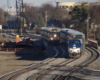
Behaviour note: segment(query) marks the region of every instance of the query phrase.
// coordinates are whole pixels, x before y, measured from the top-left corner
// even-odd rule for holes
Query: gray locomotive
[[[42,27],[40,31],[41,31],[41,37],[45,40],[49,42],[58,42],[59,44],[60,38],[60,30],[62,29],[55,27]]]

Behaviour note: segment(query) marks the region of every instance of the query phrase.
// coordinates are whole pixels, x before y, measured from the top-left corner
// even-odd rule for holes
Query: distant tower
[[[56,4],[57,0],[55,0],[55,6],[57,6],[57,2]]]
[[[10,1],[11,0],[7,0],[7,7],[9,7]]]

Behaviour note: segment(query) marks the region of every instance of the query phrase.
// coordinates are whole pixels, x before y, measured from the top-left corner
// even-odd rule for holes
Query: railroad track
[[[32,65],[26,68],[16,71],[10,73],[5,75],[4,76],[0,78],[0,80],[14,80],[19,76],[32,70],[35,70],[40,67],[48,65],[50,63],[51,63],[56,60],[60,58],[58,57],[57,57],[59,53],[59,52],[55,46],[54,48],[56,52],[56,55],[51,58],[45,60],[39,63],[35,64]],[[62,57],[66,54],[64,52],[60,57]],[[46,69],[48,69],[47,67]],[[51,66],[52,66],[52,65],[51,64]]]
[[[60,68],[61,67],[65,66],[70,63],[76,60],[77,59],[70,59],[66,60],[62,62],[59,63],[59,64],[52,66],[49,68],[38,73],[32,75],[27,78],[26,80],[42,80],[42,77],[46,76],[46,74],[50,73]],[[60,47],[60,48],[63,52],[64,53],[65,53],[63,49],[63,48]],[[46,80],[46,79],[45,78],[45,80]]]
[[[71,67],[67,69],[67,68],[66,64],[67,65],[72,62],[76,60],[77,59],[70,59],[66,60],[68,59],[65,60],[65,59],[58,64],[52,64],[54,61],[58,61],[59,62],[61,57],[62,59],[65,55],[65,50],[64,52],[63,48],[59,47],[60,51],[61,49],[63,54],[59,56],[58,57],[59,53],[59,50],[58,52],[57,47],[54,47],[54,48],[56,52],[55,56],[54,56],[51,58],[45,60],[41,62],[26,68],[19,71],[17,71],[13,73],[8,74],[6,75],[1,78],[0,79],[1,80],[19,80],[23,77],[24,77],[26,73],[26,78],[22,80],[46,80],[49,78],[45,79],[43,78],[45,77],[51,73],[53,73],[59,69],[59,75],[53,75],[50,80],[67,80],[71,79],[71,76],[76,73],[83,69],[85,67],[86,67],[93,62],[98,59],[99,55],[99,53],[93,48],[88,48],[87,46],[86,51],[91,53],[91,54],[90,58],[84,61],[78,65],[77,65],[73,67]],[[31,72],[35,70],[40,70],[37,72],[33,73],[33,74]],[[48,67],[46,66],[50,64],[51,62],[51,65]],[[61,70],[65,70],[66,71],[61,71]],[[44,70],[44,66],[46,67]],[[63,68],[64,68],[65,67],[65,69],[60,69]],[[32,74],[29,74],[27,73],[31,73]]]
[[[80,64],[78,65],[73,67],[70,71],[66,71],[63,73],[57,76],[54,80],[70,80],[73,74],[77,73],[78,72],[84,68],[85,67],[86,67],[93,62],[98,59],[99,55],[99,53],[93,48],[88,48],[87,46],[86,50],[87,50],[91,53],[91,57]]]

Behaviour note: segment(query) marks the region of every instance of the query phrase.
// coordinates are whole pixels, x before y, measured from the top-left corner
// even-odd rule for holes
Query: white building
[[[76,2],[56,2],[58,8],[62,8],[67,10],[70,11],[70,8],[74,7],[75,3]]]
[[[10,8],[6,8],[3,10],[9,13],[9,14],[15,16],[16,14],[16,7],[8,7]]]

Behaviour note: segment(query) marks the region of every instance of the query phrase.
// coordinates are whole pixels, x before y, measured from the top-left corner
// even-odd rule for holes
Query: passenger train
[[[69,57],[71,58],[75,58],[79,57],[84,53],[85,47],[85,42],[83,38],[79,39],[73,39],[68,41],[68,47]]]
[[[79,57],[84,53],[85,47],[85,35],[81,32],[71,29],[67,28],[63,28],[62,30],[61,28],[60,35],[60,41],[61,43],[65,43],[68,44],[68,49],[70,59],[71,58]]]
[[[85,41],[85,35],[82,33],[78,31],[72,29],[66,28],[62,28],[60,32],[60,40],[61,44],[62,42],[67,44],[69,40],[76,38],[83,38]]]
[[[41,31],[41,37],[45,40],[49,42],[54,42],[54,41],[59,43],[60,39],[60,30],[62,29],[55,27],[42,27],[40,31]]]
[[[68,45],[68,50],[70,59],[71,58],[79,57],[84,53],[85,47],[85,35],[81,32],[71,29],[67,28],[63,28],[51,27],[44,27],[42,28],[41,29],[41,34],[42,38],[49,42],[53,42],[54,41],[62,43],[66,43],[64,44]]]

